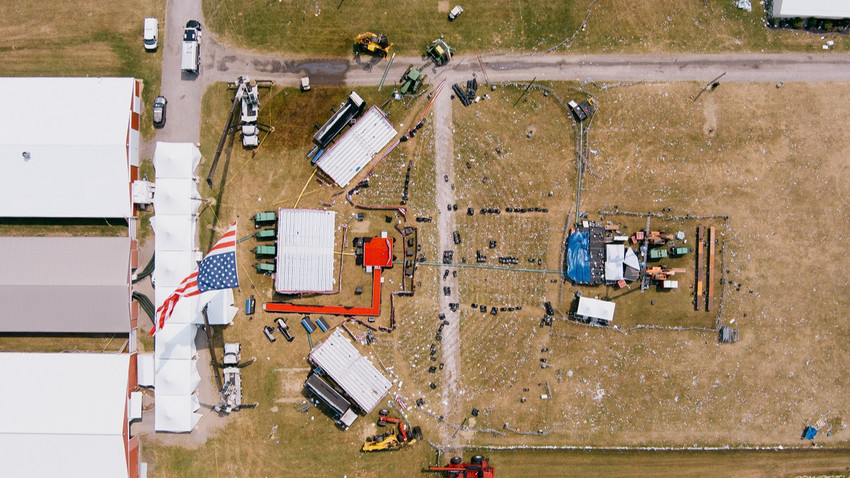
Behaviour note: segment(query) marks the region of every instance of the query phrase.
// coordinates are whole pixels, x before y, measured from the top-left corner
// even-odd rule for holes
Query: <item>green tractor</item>
[[[419,69],[411,65],[408,68],[402,76],[400,80],[401,85],[399,92],[403,95],[408,94],[416,94],[420,87],[425,77]]]
[[[451,59],[454,53],[454,49],[449,46],[443,39],[438,39],[431,44],[426,51],[427,55],[433,60],[436,66],[442,66],[448,63]]]

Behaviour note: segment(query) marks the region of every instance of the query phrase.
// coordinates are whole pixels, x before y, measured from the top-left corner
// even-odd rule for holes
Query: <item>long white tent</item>
[[[359,352],[347,338],[337,329],[329,337],[314,348],[310,354],[310,360],[323,370],[327,375],[337,383],[348,396],[352,398],[364,413],[368,413],[376,406],[389,390],[392,383],[387,379],[363,356]]]
[[[138,149],[139,145],[140,81],[133,78],[0,78],[4,113],[0,117],[0,217],[105,218],[130,218],[134,213],[130,186],[137,173],[139,164]]]
[[[138,476],[139,458],[138,438],[129,438],[128,421],[130,413],[128,409],[131,374],[135,362],[129,354],[67,353],[0,353],[0,369],[3,373],[3,397],[0,409],[0,474],[11,477],[95,477],[114,478]]]
[[[772,16],[779,18],[811,17],[820,18],[837,19],[850,18],[850,3],[846,0],[773,0],[772,7]]]
[[[0,304],[0,332],[71,333],[113,333],[128,334],[133,326],[133,310],[131,306],[132,289],[130,275],[132,240],[128,237],[0,237]]]

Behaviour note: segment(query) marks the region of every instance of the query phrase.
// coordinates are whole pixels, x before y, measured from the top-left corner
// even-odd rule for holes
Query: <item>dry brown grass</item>
[[[845,385],[840,372],[848,364],[846,323],[838,316],[808,304],[826,304],[831,311],[846,309],[846,281],[840,278],[842,245],[848,229],[846,199],[836,192],[849,182],[842,161],[847,152],[834,125],[845,123],[848,112],[826,107],[849,93],[850,85],[724,85],[695,104],[688,97],[700,86],[698,84],[646,85],[595,91],[602,107],[591,131],[591,147],[600,153],[590,159],[582,210],[612,207],[642,211],[673,207],[672,213],[729,213],[730,280],[742,284],[741,291],[727,290],[726,324],[734,318],[743,335],[740,344],[720,346],[713,333],[653,331],[616,332],[558,321],[551,330],[537,326],[544,297],[564,311],[574,289],[533,274],[461,271],[463,393],[448,420],[458,424],[474,406],[482,410],[475,427],[543,429],[555,423],[568,423],[547,437],[461,435],[471,443],[521,444],[670,445],[798,444],[801,426],[822,416],[846,420]],[[469,259],[494,235],[507,255],[518,249],[539,255],[548,268],[558,268],[566,214],[574,199],[571,127],[559,109],[537,92],[517,109],[515,124],[509,110],[519,90],[499,89],[492,100],[463,110],[455,102],[456,186],[459,197],[458,221],[466,228],[459,251]],[[333,429],[329,418],[313,410],[304,416],[290,407],[300,399],[308,348],[304,332],[296,325],[296,341],[267,344],[259,329],[272,318],[259,312],[251,321],[240,315],[233,326],[222,331],[227,341],[240,340],[247,355],[258,355],[258,363],[244,370],[246,399],[260,401],[260,408],[239,413],[217,437],[194,452],[153,444],[144,446],[154,476],[224,474],[300,475],[314,471],[359,476],[412,475],[434,458],[428,446],[389,455],[364,456],[357,451],[362,437],[374,431],[371,415],[344,434]],[[224,224],[240,213],[240,236],[253,232],[246,216],[282,201],[293,202],[312,171],[302,155],[309,145],[311,117],[299,133],[266,144],[254,160],[235,146],[219,214]],[[398,300],[399,329],[364,351],[391,369],[409,403],[421,395],[430,410],[439,410],[440,374],[428,374],[428,347],[435,339],[442,267],[421,267],[416,297]],[[433,155],[430,127],[376,169],[372,185],[358,199],[377,202],[398,200],[408,159],[413,161],[410,208],[418,214],[435,216],[443,206],[433,203]],[[318,99],[292,93],[263,98],[264,115],[279,109],[281,125],[296,111],[321,111],[347,94],[339,88]],[[626,324],[647,309],[671,314],[653,320],[669,326],[678,307],[688,307],[690,289],[682,288],[675,302],[645,305],[652,291],[619,299],[617,321]],[[549,215],[481,217],[477,209],[526,199],[550,209]],[[830,470],[830,458],[793,469],[772,457],[735,462],[756,475],[761,471]],[[228,103],[215,89],[206,98],[204,147],[209,148]],[[365,296],[346,295],[366,275],[347,259],[342,295],[304,300],[366,303]],[[511,475],[519,462],[562,464],[561,455],[495,454],[495,464]],[[268,299],[271,281],[246,272],[238,304],[249,294]],[[352,222],[349,238],[387,228],[383,213],[367,213],[367,223]],[[439,261],[435,225],[420,223],[423,251],[429,260]],[[489,305],[523,305],[522,312],[483,315],[470,309],[472,300]],[[672,469],[690,467],[688,459],[656,455],[637,458],[651,468],[661,458]],[[422,412],[409,415],[433,439],[441,425]],[[330,187],[302,198],[301,207],[316,207],[333,192]],[[834,282],[816,282],[814,268],[802,274],[804,261],[814,261]],[[493,188],[477,187],[488,154]],[[822,444],[846,444],[846,430],[836,429]],[[512,161],[499,161],[491,154],[497,139]],[[342,219],[355,212],[338,197],[334,207]],[[400,268],[390,271],[387,289],[397,287]],[[505,176],[524,178],[514,195]],[[267,439],[273,425],[279,425],[280,444]],[[243,246],[239,259],[245,267],[254,260]],[[475,216],[466,217],[464,200],[477,206]],[[700,321],[713,322],[713,314],[693,312]],[[540,400],[548,381],[554,399]],[[528,194],[554,188],[553,198]],[[818,352],[805,354],[801,344],[815,344]],[[669,224],[692,234],[693,224]],[[552,368],[540,369],[539,358],[546,358]],[[536,126],[535,135],[527,139],[528,124]],[[477,160],[472,170],[464,165],[471,156]],[[430,380],[439,384],[436,393],[427,388]],[[559,84],[554,86],[564,93],[573,85]],[[611,461],[615,475],[626,473]],[[537,236],[541,245],[523,239]],[[241,439],[225,445],[228,436]]]

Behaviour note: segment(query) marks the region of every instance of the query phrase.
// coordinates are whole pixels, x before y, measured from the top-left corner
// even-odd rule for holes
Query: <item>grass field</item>
[[[581,25],[591,4],[591,11],[585,31],[578,33],[560,53],[610,52],[646,53],[651,52],[786,51],[821,51],[821,35],[767,29],[764,25],[764,6],[756,3],[751,13],[737,9],[732,2],[720,0],[690,0],[674,3],[656,0],[623,4],[614,0],[555,2],[538,1],[516,2],[503,0],[469,2],[463,5],[465,12],[454,22],[447,22],[447,12],[454,4],[447,1],[417,0],[389,8],[366,2],[287,0],[272,2],[258,0],[242,1],[227,0],[219,2],[204,2],[205,19],[225,42],[242,48],[328,56],[346,56],[351,54],[351,42],[356,35],[365,31],[384,32],[395,45],[392,50],[405,55],[422,54],[427,44],[442,35],[459,53],[546,50],[571,37]],[[836,42],[835,49],[846,49],[848,43],[843,35],[829,34]]]
[[[149,15],[160,19],[160,46],[164,41],[165,0],[142,0],[129,3],[117,0],[97,0],[43,2],[26,0],[0,3],[0,76],[126,76],[144,79],[143,104],[150,105],[158,92],[160,80],[161,50],[154,53],[145,52],[142,41],[143,19]],[[142,134],[151,137],[153,130],[149,117],[149,107],[144,107],[142,115]]]
[[[842,109],[820,118],[794,100],[804,96],[825,105],[849,93],[849,85],[727,85],[694,103],[688,97],[700,86],[684,83],[592,90],[601,106],[591,131],[592,155],[582,198],[583,210],[611,209],[646,211],[672,207],[672,214],[729,213],[731,226],[728,236],[730,280],[742,286],[727,292],[725,323],[735,319],[743,334],[737,345],[719,346],[713,333],[653,331],[618,332],[557,321],[552,328],[538,326],[544,297],[563,311],[575,288],[529,275],[461,270],[463,390],[447,420],[458,424],[474,406],[482,412],[469,426],[502,430],[504,423],[529,432],[565,423],[546,437],[460,433],[469,444],[706,445],[775,444],[798,445],[801,426],[823,416],[833,423],[833,436],[817,440],[823,446],[847,445],[845,385],[831,370],[849,362],[842,346],[849,334],[841,318],[814,311],[795,313],[796,304],[814,300],[845,308],[841,282],[800,286],[794,257],[775,254],[790,237],[828,257],[836,257],[848,227],[844,200],[828,193],[847,183],[847,170],[839,163],[845,151],[823,145],[841,143],[825,124],[843,124],[848,118]],[[469,259],[495,235],[505,255],[519,249],[540,257],[546,267],[557,268],[567,211],[573,206],[575,179],[571,125],[552,100],[535,91],[510,114],[519,90],[504,87],[491,93],[493,98],[464,110],[455,102],[455,175],[463,242],[458,248]],[[427,445],[387,455],[366,456],[357,451],[364,436],[374,433],[373,416],[362,417],[348,433],[334,430],[330,419],[315,408],[303,415],[292,408],[301,401],[309,347],[303,330],[296,326],[296,341],[268,344],[259,331],[271,318],[259,312],[251,321],[240,313],[233,326],[217,331],[219,339],[241,341],[245,356],[256,355],[259,361],[244,370],[245,398],[261,404],[227,419],[228,424],[200,448],[169,447],[147,439],[143,452],[154,476],[231,474],[300,476],[316,471],[353,476],[415,475],[435,458]],[[262,95],[261,121],[278,126],[253,159],[237,145],[222,158],[216,182],[228,178],[223,196],[204,189],[217,202],[202,215],[205,248],[215,210],[218,232],[239,214],[241,237],[253,232],[248,215],[280,205],[316,208],[333,201],[339,224],[355,212],[333,188],[318,185],[303,154],[308,148],[312,122],[325,120],[327,105],[341,102],[346,89],[317,89],[309,95],[279,89]],[[844,471],[843,455],[660,453],[642,455],[518,452],[491,453],[495,466],[506,475],[571,467],[635,476],[689,473],[705,477],[725,468],[749,476],[776,476]],[[399,330],[360,350],[387,368],[409,402],[420,396],[439,414],[438,396],[427,388],[430,381],[442,386],[440,373],[429,374],[428,346],[434,342],[441,267],[420,267],[416,297],[398,300]],[[435,204],[432,132],[429,120],[422,132],[379,165],[357,201],[369,204],[398,204],[407,163],[411,160],[410,215],[435,215],[444,205]],[[205,96],[202,140],[206,173],[229,96],[216,85]],[[365,303],[368,299],[350,292],[366,275],[347,257],[341,294],[303,300],[309,303]],[[537,216],[481,216],[478,209],[529,200],[551,211]],[[260,302],[270,298],[271,281],[244,269],[237,304],[253,293]],[[349,238],[388,228],[383,212],[367,212],[366,222],[349,221]],[[617,308],[624,323],[646,310],[651,292],[631,294]],[[434,224],[420,224],[422,252],[430,260],[439,258]],[[523,311],[492,316],[471,312],[472,300],[489,305],[523,305]],[[413,410],[408,417],[434,439],[441,425],[427,414]],[[389,120],[411,126],[412,110],[395,109]],[[240,249],[240,262],[247,270],[253,240]],[[818,354],[801,356],[800,342],[818,344]],[[573,84],[554,84],[564,98],[576,94]],[[389,271],[387,289],[397,288],[400,269]],[[384,99],[372,89],[360,92],[370,103]],[[490,187],[477,186],[485,169],[493,177]],[[653,308],[673,312],[681,303],[659,303]],[[477,208],[473,217],[465,216],[466,202]],[[540,369],[538,359],[546,358],[550,368]],[[552,400],[541,400],[538,395],[551,391]],[[828,275],[833,266],[818,262]],[[822,193],[796,194],[798,188]]]

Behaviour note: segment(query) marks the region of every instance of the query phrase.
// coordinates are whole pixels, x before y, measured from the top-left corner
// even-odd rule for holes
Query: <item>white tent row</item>
[[[195,342],[199,324],[203,324],[202,308],[208,304],[208,317],[211,324],[229,324],[238,309],[232,306],[233,299],[232,290],[221,290],[183,298],[177,303],[169,319],[155,337],[155,349],[153,357],[153,383],[155,387],[155,430],[169,432],[191,432],[202,415],[198,413],[200,405],[195,391],[201,381],[197,366],[197,350]],[[201,257],[197,249],[197,213],[202,201],[198,192],[195,172],[201,157],[198,147],[189,143],[157,143],[154,161],[156,176],[156,191],[154,199],[155,216],[151,220],[155,235],[155,305],[160,307],[187,276],[195,270]],[[150,383],[150,376],[145,376],[145,382]]]

